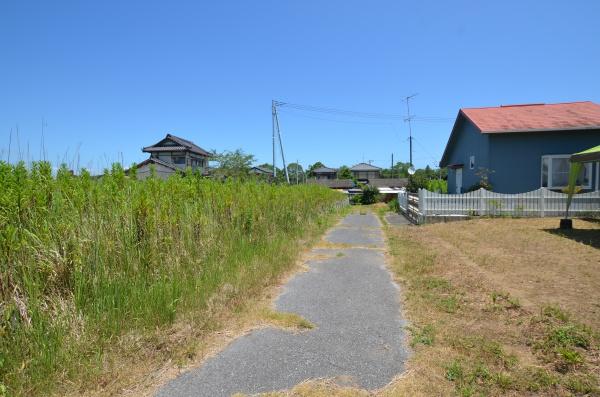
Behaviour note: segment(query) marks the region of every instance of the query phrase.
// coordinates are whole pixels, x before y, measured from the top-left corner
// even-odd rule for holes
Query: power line
[[[324,113],[331,114],[337,114],[355,117],[388,119],[402,120],[403,116],[399,114],[378,113],[372,112],[366,112],[347,110],[335,108],[296,104],[278,101],[275,101],[275,105],[282,108],[290,108],[294,109],[307,111]]]
[[[342,115],[352,117],[396,120],[402,120],[406,121],[406,116],[399,114],[369,112],[348,110],[336,108],[310,105],[297,104],[279,101],[274,101],[275,105],[281,110],[288,111],[297,110],[301,111],[314,112],[336,115]],[[425,122],[445,122],[454,120],[454,118],[437,116],[420,116],[412,115],[412,121]]]
[[[343,120],[321,117],[311,116],[304,114],[299,113],[295,113],[295,109],[287,109],[280,109],[285,113],[292,116],[318,120],[336,122],[340,123],[355,124],[375,125],[379,125],[394,126],[393,122],[389,121],[390,122],[380,121],[370,121],[348,120]]]

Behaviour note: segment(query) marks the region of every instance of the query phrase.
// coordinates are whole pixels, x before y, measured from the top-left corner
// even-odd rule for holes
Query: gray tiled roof
[[[167,134],[165,138],[155,144],[151,146],[145,147],[141,150],[144,152],[169,151],[187,151],[209,157],[212,157],[212,154],[204,149],[195,144],[191,141],[175,136],[171,134]],[[180,146],[161,146],[160,144],[166,139],[170,140],[178,144]]]
[[[310,179],[306,182],[310,183],[322,185],[334,189],[348,189],[354,187],[354,182],[350,179],[338,179],[320,180]]]
[[[368,185],[375,187],[388,187],[392,188],[397,187],[403,187],[407,186],[408,182],[408,178],[374,178],[369,180]]]
[[[270,169],[258,166],[253,166],[251,169],[251,171],[254,170],[258,171],[262,173],[268,174],[272,174],[273,171]]]
[[[336,173],[337,171],[337,169],[332,168],[324,166],[325,167],[320,167],[316,169],[315,168],[312,172],[317,174],[320,173]]]
[[[158,159],[156,158],[149,158],[136,165],[136,169],[147,164],[153,163],[162,165],[168,168],[175,170],[179,169],[178,168],[172,164]]]
[[[350,171],[378,171],[382,168],[365,163],[359,163],[350,168]]]

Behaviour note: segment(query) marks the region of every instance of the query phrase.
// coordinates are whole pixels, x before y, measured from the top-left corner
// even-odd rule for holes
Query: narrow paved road
[[[237,392],[248,394],[288,389],[305,380],[313,378],[331,378],[350,379],[362,388],[373,389],[382,387],[403,371],[407,354],[405,350],[403,324],[400,314],[398,290],[384,264],[384,240],[379,220],[371,213],[364,215],[350,214],[326,234],[327,249],[314,249],[315,256],[326,258],[308,262],[309,271],[295,276],[286,286],[276,302],[277,310],[298,313],[316,325],[314,329],[298,333],[272,328],[257,330],[232,342],[226,349],[197,369],[189,371],[166,385],[158,392],[157,396],[229,396]]]

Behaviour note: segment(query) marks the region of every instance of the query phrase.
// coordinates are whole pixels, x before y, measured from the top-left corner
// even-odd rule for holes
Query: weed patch
[[[166,180],[151,178],[141,181],[128,177],[118,163],[99,178],[94,178],[86,171],[75,177],[64,165],[54,175],[48,162],[35,163],[28,170],[23,163],[12,165],[0,162],[0,329],[0,379],[7,394],[32,396],[66,392],[57,385],[67,385],[81,391],[107,382],[115,357],[152,346],[151,334],[167,333],[182,319],[200,329],[210,329],[212,319],[219,310],[235,307],[244,299],[259,293],[294,263],[305,239],[321,232],[335,214],[343,197],[328,189],[314,185],[282,186],[256,182],[206,180],[199,175],[174,176]],[[296,319],[277,315],[272,321],[309,326]],[[170,357],[166,348],[158,345],[154,351]]]

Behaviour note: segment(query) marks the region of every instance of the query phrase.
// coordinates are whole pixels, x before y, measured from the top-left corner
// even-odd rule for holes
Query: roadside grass
[[[315,325],[301,316],[295,313],[283,312],[277,311],[271,308],[263,308],[259,318],[262,318],[271,324],[277,326],[284,328],[309,329],[313,329]]]
[[[206,180],[197,175],[140,181],[125,176],[118,164],[96,181],[87,172],[75,177],[64,166],[53,176],[49,163],[35,163],[30,171],[21,164],[15,166],[0,162],[0,311],[0,394],[15,395],[118,394],[132,387],[151,370],[170,360],[184,365],[204,354],[206,348],[204,339],[216,333],[251,302],[293,266],[301,252],[327,228],[338,213],[337,204],[343,197],[327,189],[314,186],[280,186],[251,182]],[[265,310],[258,314],[265,321],[288,327],[310,327],[309,323],[292,315]]]

